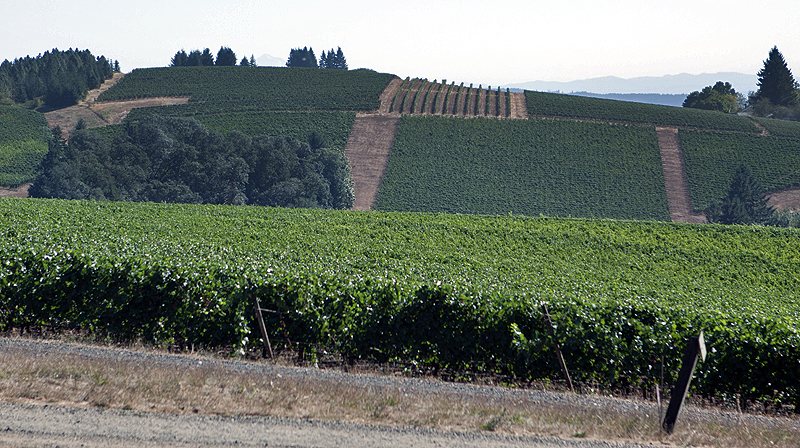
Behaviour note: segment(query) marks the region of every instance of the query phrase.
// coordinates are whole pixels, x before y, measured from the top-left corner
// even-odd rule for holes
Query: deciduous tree
[[[699,91],[695,91],[689,94],[683,103],[683,107],[720,111],[730,113],[738,111],[740,102],[744,99],[742,95],[736,92],[733,88],[730,83],[719,81],[713,86],[708,86]]]

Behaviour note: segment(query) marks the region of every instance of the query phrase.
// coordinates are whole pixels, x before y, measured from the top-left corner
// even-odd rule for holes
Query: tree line
[[[193,50],[188,53],[183,49],[177,52],[171,60],[170,66],[233,66],[237,65],[237,57],[235,53],[231,48],[222,46],[216,55],[216,59],[209,48],[205,48],[202,52],[199,50]],[[256,67],[257,63],[253,55],[249,59],[245,57],[238,63],[242,66]]]
[[[343,52],[340,46],[335,52],[332,48],[327,54],[323,51],[318,61],[312,48],[308,47],[291,49],[286,65],[288,67],[301,67],[327,69],[333,69],[348,70],[348,66]]]
[[[53,108],[67,107],[75,104],[87,96],[88,91],[99,87],[103,81],[112,77],[115,71],[120,71],[119,62],[108,59],[104,56],[95,57],[89,50],[80,51],[71,49],[64,51],[54,49],[34,58],[28,56],[11,61],[5,60],[0,65],[0,102],[13,102],[22,104],[31,109],[44,105]]]
[[[152,115],[138,122],[126,122],[123,131],[111,140],[89,129],[77,129],[66,142],[57,137],[51,141],[49,151],[42,163],[41,172],[29,190],[30,197],[152,202],[222,204],[345,209],[353,205],[353,192],[348,161],[340,152],[326,149],[317,135],[309,136],[310,143],[286,137],[259,136],[254,138],[234,131],[226,136],[206,129],[194,119]],[[61,134],[57,127],[53,132],[56,137]]]
[[[753,114],[757,116],[794,120],[800,120],[800,85],[794,78],[783,56],[775,45],[770,51],[762,69],[757,73],[759,90],[749,93],[748,97],[736,92],[730,83],[719,81],[713,86],[708,86],[700,91],[695,91],[689,94],[684,102],[682,107],[687,107],[735,113],[745,109],[750,109]]]

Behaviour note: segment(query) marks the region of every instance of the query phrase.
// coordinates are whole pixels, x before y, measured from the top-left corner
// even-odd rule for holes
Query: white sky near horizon
[[[683,0],[660,1],[632,0],[471,1],[408,1],[242,0],[0,0],[0,60],[37,55],[53,48],[77,48],[118,60],[124,73],[136,68],[166,66],[177,51],[210,48],[215,54],[222,45],[232,48],[239,58],[267,54],[286,60],[291,49],[310,45],[317,54],[341,46],[350,68],[367,68],[398,75],[496,86],[536,80],[567,81],[606,76],[627,78],[687,73],[741,72],[754,74],[761,69],[770,49],[777,45],[796,77],[800,74],[800,3],[796,0],[731,1]]]

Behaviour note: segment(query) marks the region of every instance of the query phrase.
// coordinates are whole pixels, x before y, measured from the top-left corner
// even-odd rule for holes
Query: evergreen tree
[[[198,50],[194,50],[189,53],[187,63],[186,65],[191,66],[202,66],[202,55],[200,51]]]
[[[251,54],[250,61],[250,67],[257,67],[257,63],[255,57],[254,59],[254,55]]]
[[[250,62],[248,58],[246,56],[242,58],[239,65],[241,66],[245,66],[249,67],[250,66]]]
[[[174,67],[179,66],[184,66],[188,65],[188,54],[182,49],[176,53],[171,60],[171,64],[170,65]]]
[[[794,106],[798,101],[798,84],[793,77],[782,55],[778,50],[776,46],[769,53],[762,70],[758,72],[758,84],[759,88],[755,96],[757,100],[769,100],[771,104],[778,106]]]
[[[221,47],[217,54],[216,61],[216,66],[235,66],[237,62],[237,58],[234,52],[230,48],[226,47]]]
[[[341,48],[339,46],[334,59],[335,63],[335,67],[333,68],[344,70],[348,70],[348,66],[345,57]]]
[[[312,49],[305,47],[302,49],[298,48],[290,50],[290,54],[286,64],[287,67],[301,67],[318,68],[317,61]]]
[[[709,222],[725,224],[766,224],[770,222],[774,209],[767,205],[768,198],[765,191],[752,174],[751,168],[742,164],[737,169],[733,176],[727,195],[719,202],[712,205],[706,212],[706,216]]]
[[[117,60],[114,61],[113,71],[115,72],[119,72],[121,71],[119,61]]]
[[[327,57],[325,52],[324,49],[320,56],[319,61],[318,67],[321,69],[325,69],[330,67],[327,66]]]
[[[214,64],[214,57],[209,48],[205,48],[201,56],[201,65],[206,66],[213,66]]]

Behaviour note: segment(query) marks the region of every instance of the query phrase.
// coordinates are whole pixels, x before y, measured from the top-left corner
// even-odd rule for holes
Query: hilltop
[[[349,157],[356,193],[356,209],[435,211],[487,214],[509,213],[686,221],[703,221],[699,213],[713,198],[721,196],[737,163],[749,162],[762,184],[774,192],[773,205],[790,208],[798,203],[792,188],[799,184],[794,154],[785,150],[795,145],[800,134],[794,124],[688,109],[534,92],[518,92],[441,80],[405,79],[364,70],[346,72],[265,67],[250,69],[239,67],[179,67],[137,70],[126,76],[117,75],[78,106],[46,114],[51,126],[58,124],[67,132],[81,119],[89,127],[134,121],[150,113],[193,118],[213,130],[225,133],[237,130],[253,136],[262,133],[290,135],[303,140],[314,132]],[[423,152],[433,158],[431,168],[419,169],[420,155],[405,159],[407,140],[423,137],[415,146],[428,145],[443,153]],[[467,161],[472,164],[455,170],[473,175],[456,182],[442,182],[443,168]],[[347,128],[324,125],[344,113],[357,114]],[[538,150],[549,145],[553,155],[577,151],[561,163]],[[468,140],[456,145],[445,129],[456,129],[465,118],[457,135]],[[571,128],[551,134],[557,128],[555,120],[572,121]],[[709,164],[701,159],[713,149],[722,158]],[[626,147],[617,161],[610,159],[612,152]],[[577,135],[587,136],[591,142],[570,141]],[[629,157],[639,150],[648,162]],[[632,139],[632,131],[645,133]],[[436,136],[431,126],[441,127]],[[535,137],[522,137],[532,131]],[[459,153],[471,146],[470,153]]]

